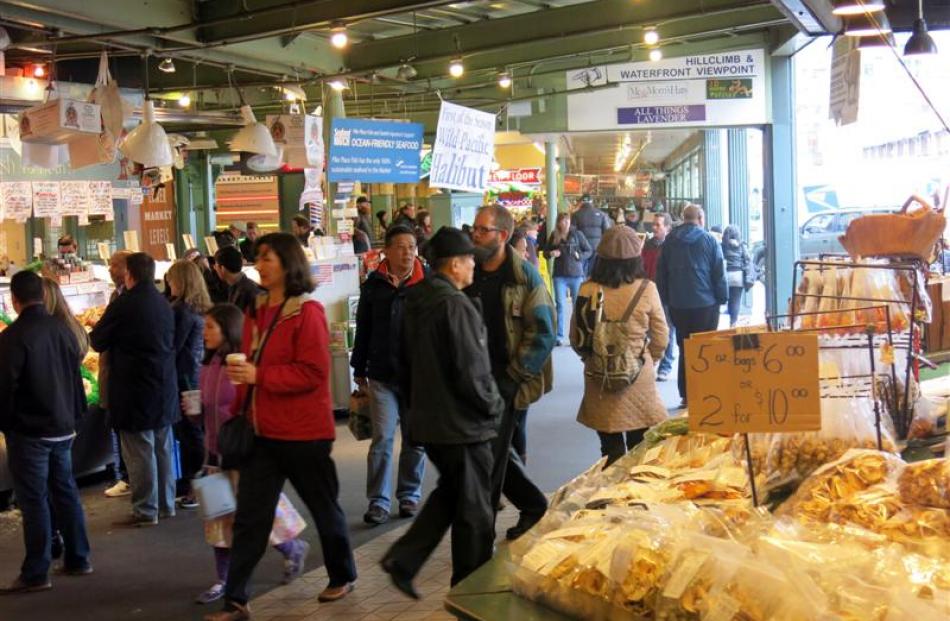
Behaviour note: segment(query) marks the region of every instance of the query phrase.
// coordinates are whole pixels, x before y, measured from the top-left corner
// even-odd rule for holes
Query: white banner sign
[[[83,181],[62,181],[60,184],[60,189],[62,213],[65,216],[74,216],[87,217],[91,201],[90,188],[89,182]]]
[[[5,217],[18,223],[25,223],[30,217],[32,212],[33,198],[32,190],[30,182],[4,182],[0,184],[0,191],[4,205]]]
[[[762,50],[739,51],[665,59],[657,62],[638,62],[586,68],[567,72],[567,89],[575,90],[597,87],[589,91],[568,95],[568,127],[572,131],[622,130],[674,127],[695,127],[761,124],[769,121],[765,88],[765,56]]]
[[[107,220],[113,218],[112,189],[112,183],[109,181],[94,181],[89,182],[90,196],[89,215],[105,215]]]
[[[840,125],[846,125],[856,122],[858,118],[860,95],[861,65],[861,56],[855,37],[840,37],[835,40],[831,68],[829,111],[829,118],[835,121]]]
[[[60,182],[56,181],[32,181],[34,216],[40,218],[46,217],[53,218],[62,218],[60,195]]]
[[[493,159],[494,149],[495,118],[493,114],[460,106],[442,101],[430,174],[430,187],[441,188],[472,192],[484,192],[487,188]]]

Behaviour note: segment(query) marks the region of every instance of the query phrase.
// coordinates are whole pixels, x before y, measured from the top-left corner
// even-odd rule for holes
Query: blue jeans
[[[667,324],[669,331],[669,341],[657,371],[658,375],[668,375],[672,370],[672,366],[674,358],[674,349],[676,341],[676,331],[671,319],[668,307],[664,306],[664,310]]]
[[[144,518],[169,517],[175,515],[175,476],[172,463],[173,455],[173,436],[171,425],[158,429],[138,432],[120,431],[122,450],[126,463],[132,495],[133,515]]]
[[[577,277],[555,276],[553,280],[556,301],[557,321],[557,339],[565,339],[565,325],[567,314],[567,297],[568,291],[570,291],[571,301],[576,303],[579,289],[584,279],[583,277]]]
[[[20,578],[28,584],[44,583],[47,579],[51,562],[51,549],[52,509],[64,541],[64,563],[67,568],[78,569],[88,567],[90,550],[84,515],[78,491],[72,472],[71,440],[53,442],[9,432],[6,436],[9,462],[17,501],[21,510],[26,555],[21,568]]]
[[[409,444],[405,418],[402,414],[398,398],[392,386],[384,382],[370,379],[367,386],[368,390],[373,433],[367,459],[367,495],[371,506],[379,506],[389,512],[391,506],[393,446],[396,428],[398,422],[402,439],[398,468],[396,496],[399,501],[418,503],[421,498],[421,488],[425,470],[426,455],[423,446]]]

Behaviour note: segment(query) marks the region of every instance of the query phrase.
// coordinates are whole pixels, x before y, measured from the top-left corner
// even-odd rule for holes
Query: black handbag
[[[221,459],[221,468],[226,470],[239,468],[253,455],[256,433],[249,414],[254,395],[256,384],[252,384],[248,388],[240,415],[234,417],[222,424],[218,432],[218,448]],[[263,350],[281,315],[286,302],[286,298],[278,310],[267,331],[264,335],[260,345],[252,355],[252,359],[255,365],[259,363]]]

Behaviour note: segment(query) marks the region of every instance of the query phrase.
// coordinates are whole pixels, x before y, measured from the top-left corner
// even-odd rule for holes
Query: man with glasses
[[[59,255],[64,257],[68,255],[78,255],[78,245],[73,236],[68,234],[65,234],[58,239],[58,251]]]
[[[529,530],[543,515],[547,508],[546,497],[528,477],[522,459],[511,449],[512,437],[519,422],[523,425],[527,408],[552,389],[551,353],[556,343],[554,304],[537,269],[510,249],[508,243],[514,228],[513,217],[503,206],[485,206],[478,212],[472,230],[474,243],[480,249],[483,259],[477,268],[473,285],[467,291],[471,297],[480,299],[482,314],[487,328],[489,356],[493,375],[506,404],[494,452],[495,461],[492,479],[492,505],[497,507],[502,492],[520,511],[519,523],[507,531],[507,539],[516,539]]]

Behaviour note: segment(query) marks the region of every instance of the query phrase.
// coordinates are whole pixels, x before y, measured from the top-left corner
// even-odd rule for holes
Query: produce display
[[[87,329],[90,330],[95,327],[95,326],[101,318],[105,311],[105,306],[94,306],[89,308],[77,316],[78,321]]]
[[[532,531],[512,544],[511,583],[517,593],[579,619],[691,621],[787,621],[823,620],[924,621],[950,618],[950,510],[942,508],[948,483],[946,462],[906,465],[896,454],[854,448],[807,474],[797,492],[774,513],[752,505],[742,439],[688,434],[682,417],[650,429],[645,442],[604,471],[602,461],[557,491],[547,514]]]

